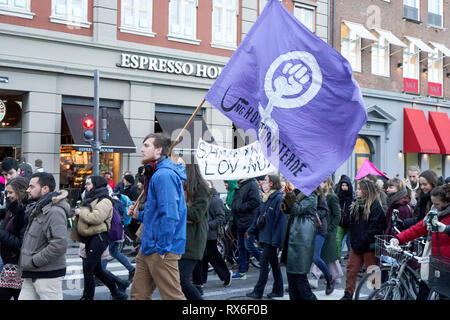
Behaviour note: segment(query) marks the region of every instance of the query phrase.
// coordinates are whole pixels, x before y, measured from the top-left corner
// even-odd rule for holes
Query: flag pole
[[[191,116],[175,140],[172,144],[169,151],[169,157],[172,158],[172,152],[175,146],[178,144],[181,137],[190,125],[198,112],[202,107],[205,101],[204,97],[203,99]],[[131,211],[135,210],[134,209],[139,203],[144,193],[144,189],[136,200],[134,204],[131,207]]]
[[[178,144],[181,137],[190,125],[198,112],[202,107],[205,101],[204,97],[203,99],[191,116],[188,121],[185,125],[183,129],[182,129],[173,143],[169,151],[169,157],[171,158],[174,147]]]

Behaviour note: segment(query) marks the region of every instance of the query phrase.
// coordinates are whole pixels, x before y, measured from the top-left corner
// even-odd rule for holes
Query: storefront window
[[[69,198],[73,203],[79,200],[80,194],[82,193],[84,186],[84,182],[87,177],[92,174],[93,165],[92,152],[85,152],[77,151],[75,147],[62,146],[60,153],[60,189],[68,189],[69,193]],[[105,153],[101,152],[99,161],[100,165],[100,173],[103,175],[105,171],[111,171],[113,175],[113,179],[116,184],[119,180],[120,160],[120,153]]]
[[[411,166],[415,166],[420,168],[419,163],[419,157],[418,153],[406,153],[405,156],[405,163],[404,167],[405,173],[404,171],[404,176],[407,177],[406,167],[407,168]]]
[[[442,176],[442,162],[443,164],[442,158],[443,158],[441,154],[430,154],[429,157],[429,164],[430,170],[431,170],[435,171],[438,176]]]
[[[22,105],[21,101],[10,100],[6,100],[0,99],[0,128],[21,128]]]

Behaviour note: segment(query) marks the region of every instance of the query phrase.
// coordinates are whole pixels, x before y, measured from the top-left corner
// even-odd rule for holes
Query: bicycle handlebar
[[[395,251],[406,256],[410,258],[413,258],[419,262],[417,263],[423,263],[427,262],[428,258],[429,257],[420,257],[409,252],[410,251],[405,250],[400,247],[391,245],[390,243],[386,244],[388,242],[384,241],[385,242],[384,244],[385,248],[389,251]]]

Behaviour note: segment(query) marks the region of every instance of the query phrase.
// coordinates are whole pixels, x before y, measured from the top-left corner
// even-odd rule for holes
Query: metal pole
[[[94,77],[94,140],[92,145],[93,153],[93,175],[99,175],[99,162],[100,142],[99,127],[100,123],[99,116],[99,91],[98,93],[99,87],[99,70],[95,70]]]

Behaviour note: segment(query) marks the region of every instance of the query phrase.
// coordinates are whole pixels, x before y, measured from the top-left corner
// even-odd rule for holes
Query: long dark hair
[[[206,181],[202,176],[199,169],[198,164],[186,164],[186,172],[187,180],[183,181],[183,185],[186,196],[186,202],[188,205],[192,204],[195,194],[200,190],[204,190],[210,194],[209,186]]]

